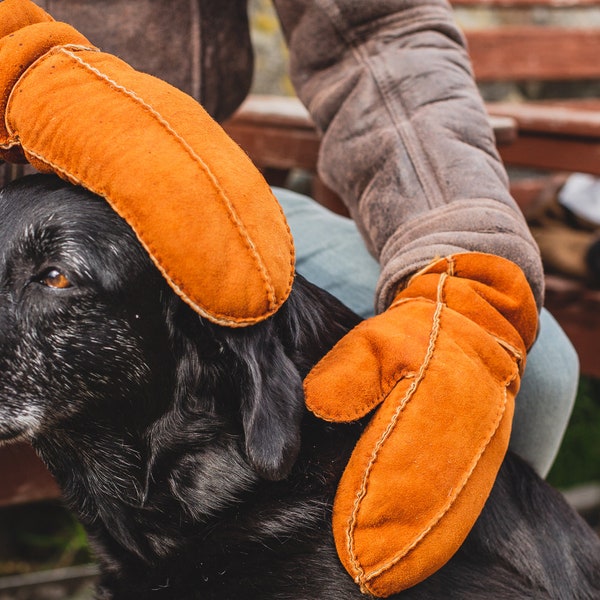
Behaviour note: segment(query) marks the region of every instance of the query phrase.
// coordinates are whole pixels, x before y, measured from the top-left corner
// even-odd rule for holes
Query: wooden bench
[[[490,115],[513,118],[519,130],[515,143],[499,145],[500,155],[509,167],[523,167],[562,172],[581,172],[600,175],[600,97],[593,97],[594,93],[600,94],[600,0],[451,0],[463,25],[476,79],[480,83],[485,97],[486,85],[511,82],[518,87],[553,86],[552,99],[523,97],[518,101],[493,101],[488,98],[487,108]],[[600,291],[588,288],[584,283],[555,276],[547,276],[546,305],[559,321],[577,348],[584,374],[600,377]],[[536,190],[536,182],[544,184],[544,178],[512,181],[512,193],[524,209]],[[475,25],[483,19],[469,19],[466,11],[486,12],[486,25]],[[532,17],[529,23],[520,21],[518,17],[527,12]]]
[[[58,486],[46,468],[34,452],[30,445],[25,443],[17,443],[0,447],[0,507],[18,504],[60,498],[60,491]]]
[[[592,9],[600,11],[600,0],[452,0],[460,19],[460,9],[493,9],[496,15],[497,23],[478,26],[467,24],[464,28],[476,79],[481,85],[496,82],[537,83],[560,82],[571,85],[564,98],[549,100],[526,100],[518,102],[487,102],[490,115],[510,116],[516,120],[520,136],[515,144],[500,149],[506,164],[569,171],[578,171],[600,174],[600,98],[572,98],[577,88],[571,84],[585,82],[600,82],[600,24],[596,16],[596,27],[569,24],[571,15],[579,10],[580,17]],[[514,24],[508,21],[508,10],[545,10],[541,24]]]

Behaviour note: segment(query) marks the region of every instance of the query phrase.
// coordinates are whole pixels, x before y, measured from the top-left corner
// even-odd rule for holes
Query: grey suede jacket
[[[523,268],[540,307],[543,299],[543,273],[539,253],[522,215],[508,191],[507,175],[498,155],[482,101],[473,79],[464,41],[454,22],[451,8],[445,0],[273,0],[290,48],[290,73],[297,92],[323,135],[318,171],[325,182],[343,198],[373,254],[379,259],[382,271],[377,292],[377,310],[384,310],[409,276],[436,257],[463,251],[487,252],[510,259]],[[218,120],[230,114],[247,93],[252,77],[252,57],[245,0],[113,0],[101,3],[91,0],[38,0],[55,18],[72,23],[105,51],[116,53],[137,68],[154,73],[197,97]]]

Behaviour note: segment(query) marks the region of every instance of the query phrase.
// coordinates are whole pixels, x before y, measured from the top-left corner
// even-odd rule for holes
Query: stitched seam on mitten
[[[91,46],[85,46],[78,44],[63,44],[65,45],[52,47],[34,60],[33,62],[26,67],[20,64],[20,69],[24,69],[18,75],[12,84],[4,105],[4,127],[9,136],[7,142],[10,144],[20,145],[19,135],[12,130],[9,122],[8,115],[13,96],[22,80],[26,77],[28,73],[35,69],[37,65],[49,55],[54,53],[61,48],[67,48],[79,50],[84,50],[94,52],[99,52],[98,48]],[[12,145],[7,148],[8,149],[12,148]]]
[[[200,315],[219,325],[232,326],[233,323],[238,324],[249,324],[261,321],[261,317],[245,318],[239,318],[227,316],[208,310],[190,299],[188,295],[174,282],[170,276],[158,262],[154,260],[156,266],[162,274],[165,279],[170,282],[174,290]],[[54,173],[59,174],[68,181],[75,185],[79,185],[100,196],[105,197],[101,190],[97,190],[91,185],[80,180],[70,172],[63,168],[58,166],[39,154],[25,146],[21,145],[24,152],[51,168]],[[138,240],[153,257],[153,250],[151,245],[145,243],[138,235]],[[127,220],[126,214],[120,215]]]
[[[165,279],[169,281],[175,291],[197,312],[202,316],[218,324],[227,326],[252,324],[260,321],[277,308],[275,291],[265,266],[259,254],[241,222],[236,222],[237,216],[226,195],[217,183],[215,177],[205,164],[159,113],[132,92],[114,82],[109,78],[87,63],[61,47],[56,47],[49,52],[61,52],[75,60],[107,82],[116,90],[126,94],[131,98],[140,103],[156,117],[166,130],[173,135],[205,170],[213,182],[228,211],[227,211],[237,230],[249,249],[257,265],[268,295],[269,305],[269,311],[264,315],[253,317],[235,317],[207,309],[189,297],[182,282],[173,279],[155,257],[157,255],[152,244],[147,243],[141,239],[141,234],[136,232],[140,242],[147,250]],[[109,199],[107,194],[85,182],[64,168],[60,167],[38,152],[24,146],[19,142],[23,150],[44,164],[48,165],[56,174],[60,174],[69,181],[77,185],[81,185],[96,194]],[[74,45],[64,47],[94,51],[98,49]],[[31,65],[23,76],[32,69],[35,65],[50,53],[46,53]],[[121,207],[118,212],[128,221],[133,221]],[[287,290],[289,291],[293,282],[293,270],[292,268]],[[10,97],[7,106],[7,121],[9,111]],[[18,85],[18,81],[11,92],[11,96]],[[293,251],[290,263],[293,264]]]
[[[516,360],[520,368],[523,364],[524,358],[523,354],[516,348],[511,344],[507,342],[503,339],[488,332],[493,339],[503,348],[513,356]]]
[[[362,502],[367,493],[368,481],[371,472],[377,460],[380,450],[394,428],[403,410],[414,394],[423,378],[433,356],[440,329],[441,312],[444,307],[443,300],[443,288],[447,275],[442,273],[438,286],[438,299],[432,322],[427,350],[423,361],[418,371],[418,375],[411,384],[395,410],[389,423],[374,447],[371,457],[363,476],[360,488],[356,497],[352,513],[349,519],[346,533],[347,549],[350,561],[356,573],[355,580],[360,586],[368,591],[367,583],[369,579],[359,561],[354,544],[354,532],[357,526],[358,514]]]
[[[507,406],[508,394],[508,388],[518,376],[518,372],[515,372],[511,378],[504,383],[503,402],[499,405],[494,424],[488,436],[485,444],[483,444],[472,465],[465,477],[448,502],[423,531],[409,546],[397,553],[395,557],[382,566],[366,575],[365,580],[365,584],[392,567],[408,554],[416,548],[425,537],[442,519],[446,513],[450,510],[468,482],[479,463],[482,457],[495,435],[500,425]]]
[[[369,403],[366,409],[364,405],[356,406],[352,412],[348,411],[347,404],[340,410],[334,412],[329,409],[325,412],[322,406],[318,409],[308,401],[307,405],[310,411],[316,416],[323,420],[330,422],[350,422],[360,419],[381,404],[390,393],[401,381],[418,377],[418,370],[408,370],[405,365],[401,365],[399,369],[393,372],[381,382],[381,390],[377,397]],[[311,381],[318,378],[321,371],[327,370],[327,358],[331,352],[335,351],[337,346],[345,338],[342,338],[326,356],[313,367],[305,379],[305,391],[310,385]],[[406,298],[397,301],[389,307],[388,311],[401,304],[419,302],[435,304],[433,300],[426,298]],[[368,329],[369,325],[369,318],[353,328],[352,332]]]
[[[157,122],[171,135],[177,140],[193,160],[197,162],[207,175],[212,183],[214,188],[226,209],[230,219],[248,248],[257,266],[269,298],[269,307],[271,311],[276,305],[276,294],[266,266],[246,228],[234,207],[230,199],[221,186],[217,178],[209,167],[187,142],[170,124],[160,113],[133,91],[119,84],[98,69],[74,54],[61,48],[60,51],[79,63],[87,70],[93,73],[102,80],[109,84],[111,88],[126,95],[156,118]],[[175,283],[183,290],[184,286],[179,282]]]

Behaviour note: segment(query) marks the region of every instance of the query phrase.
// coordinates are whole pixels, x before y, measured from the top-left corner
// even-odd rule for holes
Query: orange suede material
[[[455,277],[446,282],[444,291],[446,304],[456,309],[494,335],[513,340],[523,353],[533,344],[538,328],[531,328],[532,323],[537,323],[537,308],[529,303],[531,292],[530,287],[524,284],[521,270],[513,263],[488,254],[478,253],[457,254],[450,259],[438,260],[413,277],[406,289],[397,295],[396,299],[416,297],[436,298],[438,275],[447,272]]]
[[[294,253],[291,235],[282,212],[267,183],[247,156],[194,99],[160,80],[132,69],[114,56],[97,51],[78,32],[63,23],[47,22],[27,26],[0,41],[0,146],[2,159],[13,160],[17,149],[40,171],[55,173],[106,198],[117,213],[127,220],[173,289],[200,314],[217,323],[229,326],[251,325],[273,314],[289,296],[294,274]]]
[[[527,349],[534,340],[537,327],[537,310],[531,290],[519,268],[504,259],[482,254],[463,254],[437,261],[414,278],[386,312],[362,323],[341,340],[305,379],[307,407],[320,417],[334,421],[352,421],[379,407],[359,440],[339,484],[334,506],[333,529],[341,562],[364,591],[383,598],[417,584],[445,564],[461,545],[485,504],[508,445],[516,395]]]
[[[3,0],[0,4],[0,38],[12,33],[28,25],[41,22],[53,20],[51,16],[32,2],[28,0]]]

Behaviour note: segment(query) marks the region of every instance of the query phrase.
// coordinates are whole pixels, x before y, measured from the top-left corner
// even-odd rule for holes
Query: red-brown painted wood
[[[0,447],[0,471],[1,475],[0,488],[0,507],[29,502],[60,498],[60,491],[56,483],[43,464],[28,444],[21,443],[14,444]]]

